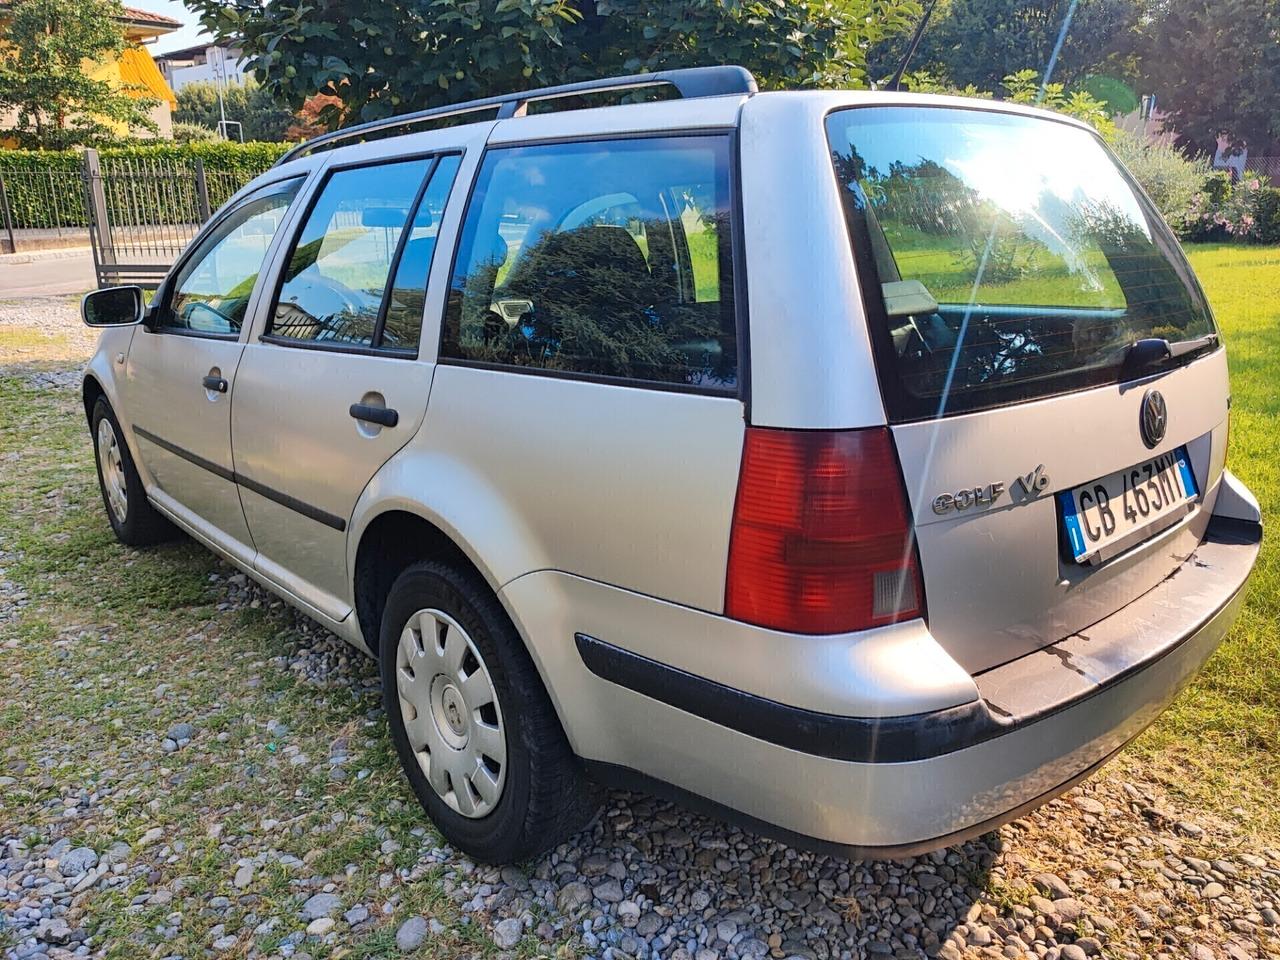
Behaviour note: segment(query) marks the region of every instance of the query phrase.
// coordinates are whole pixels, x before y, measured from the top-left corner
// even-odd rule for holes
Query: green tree
[[[940,0],[913,60],[912,68],[925,70],[956,87],[974,86],[987,91],[998,88],[1005,77],[1027,67],[1043,72],[1048,66],[1073,0]],[[1078,0],[1055,67],[1053,80],[1072,86],[1113,57],[1140,16],[1139,0]],[[874,47],[870,70],[875,78],[890,77],[906,47],[906,40],[897,38]]]
[[[140,92],[115,86],[108,81],[91,79],[85,65],[107,63],[119,57],[127,45],[123,31],[124,11],[119,0],[15,0],[8,11],[7,22],[0,34],[0,108],[16,111],[16,125],[10,132],[25,146],[44,149],[60,149],[117,138],[116,124],[155,131],[155,125],[148,115],[156,101],[134,95]]]
[[[1157,107],[1170,115],[1166,125],[1178,133],[1178,145],[1189,153],[1213,155],[1219,133],[1226,133],[1237,146],[1248,143],[1254,152],[1265,152],[1280,136],[1280,0],[1157,0],[1141,28],[1135,46],[1144,92],[1157,94]]]
[[[911,27],[920,11],[920,0],[654,0],[371,0],[355,9],[341,0],[187,0],[210,33],[243,47],[261,83],[279,100],[296,108],[316,92],[335,95],[340,101],[327,107],[321,119],[330,124],[375,118],[496,93],[608,75],[705,64],[740,63],[752,70],[766,86],[824,83],[862,84],[868,45]]]
[[[1068,93],[1064,84],[1055,82],[1042,84],[1039,72],[1031,69],[1024,69],[1004,77],[1002,83],[1005,93],[1004,99],[1014,103],[1038,106],[1074,117],[1092,125],[1104,139],[1111,140],[1116,136],[1117,129],[1106,104],[1086,91],[1078,90]]]
[[[1039,72],[1032,69],[1022,69],[1002,78],[1000,99],[1015,103],[1036,106],[1068,115],[1090,124],[1105,140],[1114,141],[1118,131],[1107,103],[1084,90],[1067,91],[1063,83],[1052,82],[1042,85]],[[991,100],[996,98],[995,92],[980,89],[971,84],[960,88],[941,80],[926,70],[920,70],[903,75],[904,87],[912,92],[962,96]]]
[[[285,139],[286,132],[296,121],[295,113],[277,104],[265,88],[250,78],[244,84],[229,84],[223,91],[223,104],[226,120],[241,122],[244,141],[280,142]],[[216,130],[223,115],[219,107],[217,88],[213,82],[198,82],[187,85],[177,92],[178,105],[174,115],[175,122],[189,123]]]

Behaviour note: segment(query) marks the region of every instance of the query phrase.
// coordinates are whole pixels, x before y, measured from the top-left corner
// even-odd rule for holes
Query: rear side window
[[[1187,263],[1170,234],[1094,134],[1063,122],[998,112],[934,107],[876,107],[839,110],[828,117],[827,131],[855,254],[860,257],[885,398],[895,419],[918,419],[1031,399],[1123,380],[1127,347],[1139,339],[1155,338],[1212,348],[1213,321]],[[1186,362],[1199,352],[1186,349],[1170,362]]]
[[[473,362],[728,392],[736,390],[738,359],[733,294],[729,140],[721,135],[538,145],[490,150],[482,165],[459,245],[442,338],[441,357]]]

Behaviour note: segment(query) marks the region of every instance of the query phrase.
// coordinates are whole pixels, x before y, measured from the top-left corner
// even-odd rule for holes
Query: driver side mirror
[[[85,324],[91,327],[124,326],[141,323],[144,313],[144,300],[142,288],[131,285],[99,289],[88,294],[82,299],[82,317]]]

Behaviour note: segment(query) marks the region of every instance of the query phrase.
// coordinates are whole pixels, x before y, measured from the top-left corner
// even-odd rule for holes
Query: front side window
[[[490,150],[482,165],[459,244],[441,345],[441,357],[485,363],[732,392],[737,384],[736,322],[733,299],[729,140],[721,135],[538,145]]]
[[[217,336],[236,337],[241,330],[251,295],[269,246],[304,178],[295,178],[265,186],[245,199],[213,228],[174,278],[172,296],[167,309],[160,313],[160,328]]]
[[[418,201],[425,178],[434,163],[430,157],[340,170],[330,175],[309,212],[287,260],[268,333],[273,337],[338,346],[374,347],[384,296],[404,231]]]
[[[1151,337],[1212,347],[1213,321],[1188,265],[1168,232],[1094,134],[1054,120],[988,111],[931,107],[870,107],[839,110],[827,117],[827,133],[855,252],[862,250],[880,288],[867,293],[882,303],[885,329],[876,329],[884,392],[895,420],[929,417],[1041,397],[1124,379],[1127,350],[1135,341]],[[1187,349],[1172,362],[1185,362],[1197,353]]]

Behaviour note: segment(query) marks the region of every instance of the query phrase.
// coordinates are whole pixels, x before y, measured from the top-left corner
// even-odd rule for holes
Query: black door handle
[[[394,409],[359,403],[353,403],[349,409],[350,416],[355,419],[376,424],[387,427],[395,427],[398,423],[398,412]]]
[[[204,387],[209,390],[224,394],[227,393],[229,385],[226,379],[219,376],[208,375],[203,378],[202,382]]]

